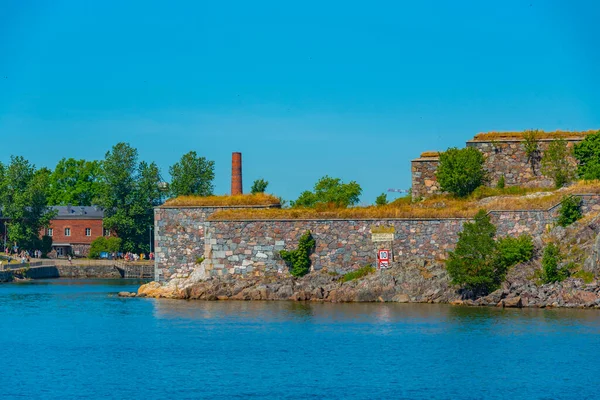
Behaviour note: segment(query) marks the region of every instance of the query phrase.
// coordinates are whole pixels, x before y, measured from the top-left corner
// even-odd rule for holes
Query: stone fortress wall
[[[344,273],[368,264],[374,264],[378,247],[392,249],[394,263],[399,264],[417,259],[425,262],[445,259],[448,250],[453,249],[463,225],[468,219],[453,218],[443,219],[324,220],[278,220],[212,221],[210,215],[221,208],[207,207],[193,207],[177,208],[165,207],[155,209],[156,249],[156,270],[158,279],[185,278],[198,266],[196,261],[200,257],[205,257],[204,266],[207,274],[214,276],[235,275],[239,276],[252,275],[257,276],[278,275],[287,271],[285,264],[279,255],[279,251],[296,249],[301,234],[310,230],[316,242],[316,249],[312,256],[312,265],[315,270],[326,268],[330,272]],[[540,235],[557,220],[559,204],[547,210],[489,211],[492,221],[497,227],[497,236],[517,236],[524,233]],[[394,227],[393,242],[381,243],[371,241],[371,229],[378,226]],[[600,194],[580,194],[583,213],[600,210]]]
[[[543,187],[553,187],[553,181],[541,173],[539,162],[532,168],[525,151],[523,139],[506,139],[490,140],[474,139],[466,142],[466,147],[474,147],[483,153],[485,158],[484,166],[490,179],[487,185],[495,186],[500,178],[504,176],[506,186]],[[432,195],[441,193],[437,179],[435,174],[439,163],[439,158],[436,153],[430,151],[423,154],[418,158],[411,161],[412,183],[412,199],[425,198]],[[564,139],[569,147],[583,140],[584,136],[575,135]],[[539,139],[539,148],[541,155],[546,150],[549,144],[554,139]],[[570,160],[575,163],[574,159]]]

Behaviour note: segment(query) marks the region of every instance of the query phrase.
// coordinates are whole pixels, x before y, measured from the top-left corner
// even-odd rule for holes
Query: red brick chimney
[[[239,195],[243,194],[242,181],[242,154],[239,152],[232,152],[232,166],[231,189],[231,195]]]

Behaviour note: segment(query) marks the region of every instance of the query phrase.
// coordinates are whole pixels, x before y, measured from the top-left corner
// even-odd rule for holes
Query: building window
[[[53,235],[53,230],[52,228],[48,228],[47,231],[47,236],[48,236],[52,237]]]
[[[85,235],[87,236],[91,236],[91,228],[86,228],[85,231]]]
[[[70,228],[65,228],[65,236],[69,236],[71,235],[71,231]]]
[[[106,237],[110,236],[110,230],[106,228],[104,228],[104,236]]]

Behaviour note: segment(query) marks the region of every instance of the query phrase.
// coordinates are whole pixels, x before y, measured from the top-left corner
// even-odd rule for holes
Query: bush
[[[119,251],[121,247],[121,239],[116,237],[108,237],[110,238],[103,237],[99,237],[92,241],[88,258],[100,258],[101,252],[108,252],[110,253]]]
[[[544,250],[542,261],[542,281],[545,283],[551,283],[563,281],[565,279],[569,276],[569,271],[567,267],[559,267],[560,262],[562,261],[562,257],[560,253],[560,249],[554,243],[550,243]]]
[[[565,197],[561,200],[561,207],[559,211],[559,216],[557,222],[560,226],[566,227],[576,221],[582,217],[581,208],[580,210],[581,202],[581,198],[573,196],[569,196]]]
[[[348,183],[344,183],[338,178],[333,178],[326,176],[318,181],[314,187],[314,192],[306,191],[302,193],[296,201],[292,202],[292,207],[305,207],[312,208],[321,205],[321,206],[330,204],[334,207],[346,207],[356,205],[359,201],[362,190],[359,184],[354,181]]]
[[[52,237],[47,235],[43,235],[41,239],[41,244],[40,248],[43,257],[46,257],[48,253],[52,251]]]
[[[254,181],[251,188],[251,192],[252,194],[263,193],[265,192],[269,182],[262,179],[259,179]]]
[[[559,188],[571,182],[575,175],[575,166],[570,161],[571,152],[567,146],[567,142],[563,139],[552,140],[540,161],[542,166],[541,170],[544,175],[553,179],[555,187]]]
[[[281,250],[280,254],[282,258],[286,263],[292,276],[297,277],[304,276],[309,272],[311,264],[310,255],[314,250],[315,246],[315,241],[310,231],[307,231],[300,237],[297,249],[291,251]]]
[[[482,153],[473,147],[468,147],[463,149],[451,148],[440,154],[439,161],[439,165],[436,174],[441,190],[448,192],[460,197],[464,197],[472,193],[478,187],[485,183],[487,179],[486,173],[483,167],[484,157]]]
[[[388,204],[387,195],[384,193],[383,193],[377,197],[375,201],[375,204],[378,206],[382,206]]]
[[[503,174],[499,179],[496,186],[499,189],[504,189],[505,187],[505,178]]]
[[[532,238],[528,235],[522,235],[517,238],[507,237],[494,241],[496,230],[489,217],[484,210],[480,210],[477,214],[474,222],[464,224],[463,231],[459,233],[459,238],[455,250],[449,253],[449,257],[446,262],[446,266],[453,283],[460,285],[464,288],[473,291],[476,296],[486,294],[496,289],[504,279],[509,268],[521,262],[527,261],[532,258],[534,248]]]
[[[539,147],[539,140],[540,132],[537,130],[529,130],[524,132],[523,133],[523,146],[525,153],[527,157],[527,161],[530,165],[533,175],[537,175],[536,168],[541,159]]]
[[[526,234],[523,234],[517,238],[509,237],[505,237],[497,240],[497,244],[496,263],[499,270],[504,269],[504,275],[508,270],[509,268],[519,263],[530,260],[533,256],[534,247],[532,237]]]
[[[372,273],[375,272],[375,268],[370,265],[368,265],[354,271],[344,274],[342,278],[340,279],[344,282],[347,282],[353,280],[359,279]]]
[[[475,217],[474,222],[464,223],[462,232],[458,234],[459,238],[454,251],[449,251],[449,257],[446,262],[446,267],[453,283],[472,291],[477,295],[483,295],[496,288],[503,278],[501,271],[497,271],[495,261],[496,245],[494,238],[497,229],[490,221],[489,217],[484,210],[480,210]]]
[[[584,140],[574,146],[573,152],[575,157],[578,161],[577,174],[581,179],[590,180],[600,179],[600,131],[586,136]]]

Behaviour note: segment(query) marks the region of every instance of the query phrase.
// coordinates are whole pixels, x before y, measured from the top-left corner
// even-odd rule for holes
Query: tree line
[[[48,238],[40,238],[40,233],[55,215],[50,206],[100,206],[104,211],[104,227],[117,235],[121,240],[121,250],[128,252],[149,252],[148,232],[153,223],[153,208],[161,204],[168,196],[193,195],[209,196],[213,194],[214,162],[199,156],[194,150],[184,154],[181,159],[169,168],[172,183],[165,185],[160,169],[155,162],[140,161],[137,149],[126,143],[116,143],[105,155],[103,160],[88,160],[69,158],[62,158],[53,170],[44,167],[38,168],[22,156],[12,156],[7,164],[0,163],[0,208],[6,223],[8,244],[15,244],[24,249],[37,249],[47,247]]]

